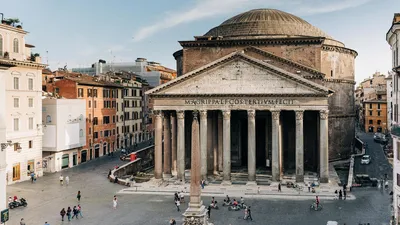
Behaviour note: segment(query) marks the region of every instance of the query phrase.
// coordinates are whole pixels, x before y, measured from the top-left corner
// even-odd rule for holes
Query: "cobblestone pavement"
[[[38,179],[36,183],[25,182],[12,185],[7,187],[7,194],[27,198],[29,207],[12,209],[10,213],[10,220],[6,225],[18,225],[20,218],[24,218],[28,225],[36,224],[40,225],[47,221],[52,225],[57,224],[83,224],[87,225],[98,224],[114,224],[118,225],[133,224],[147,225],[168,224],[169,218],[175,218],[180,225],[182,221],[181,212],[177,212],[173,200],[173,196],[165,195],[118,195],[119,201],[117,210],[112,210],[112,199],[114,194],[121,190],[121,186],[108,182],[106,178],[109,168],[121,164],[117,153],[113,158],[106,156],[83,164],[74,168],[63,171],[61,174],[70,176],[70,186],[60,186],[58,179],[61,173],[50,174]],[[390,215],[389,202],[389,194],[385,191],[371,188],[369,189],[358,189],[354,193],[358,199],[352,201],[322,200],[323,210],[318,212],[309,210],[310,200],[280,200],[246,199],[246,203],[251,205],[254,221],[250,224],[277,224],[292,225],[326,224],[327,220],[332,220],[349,225],[361,223],[380,224],[387,224]],[[241,219],[244,211],[231,212],[224,208],[212,211],[210,221],[217,225],[240,224],[246,222]],[[81,203],[84,218],[75,219],[70,222],[61,222],[59,214],[61,208],[78,204],[76,194],[79,189],[82,193]],[[209,204],[210,197],[203,197],[204,203]],[[187,209],[187,203],[181,205],[182,210]],[[222,202],[222,197],[216,197],[217,201]],[[241,196],[231,196],[239,198]]]
[[[361,165],[361,156],[355,158],[355,165],[354,170],[355,174],[368,174],[371,178],[375,178],[380,179],[386,174],[388,175],[388,179],[392,180],[392,167],[385,156],[381,146],[379,143],[374,142],[373,137],[373,133],[367,133],[361,132],[357,134],[361,140],[367,143],[368,147],[365,153],[371,156],[371,163],[368,165]]]

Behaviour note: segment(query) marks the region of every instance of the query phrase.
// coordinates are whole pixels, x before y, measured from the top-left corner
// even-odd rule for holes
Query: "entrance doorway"
[[[27,164],[27,175],[29,176],[31,172],[34,172],[34,160],[29,160]]]
[[[81,163],[86,162],[87,158],[87,150],[83,150],[82,152],[81,150]]]
[[[20,163],[16,164],[13,166],[13,181],[20,180]]]
[[[64,154],[62,157],[62,164],[61,168],[64,169],[69,167],[69,154]]]
[[[101,146],[97,145],[95,147],[95,158],[98,158],[99,156],[100,147]]]
[[[73,154],[73,166],[77,165],[77,154],[75,151]]]
[[[106,155],[107,153],[107,143],[104,143],[103,146],[103,155]]]

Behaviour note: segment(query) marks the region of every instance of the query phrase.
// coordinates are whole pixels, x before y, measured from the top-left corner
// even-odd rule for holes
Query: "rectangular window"
[[[14,151],[17,151],[21,149],[20,144],[21,143],[14,143]]]
[[[14,83],[14,88],[15,90],[19,90],[19,78],[18,77],[14,77],[14,81],[13,85]]]
[[[103,124],[109,124],[110,122],[110,117],[108,116],[103,116]]]
[[[31,109],[33,106],[33,98],[29,98],[28,100],[28,104]]]
[[[370,116],[372,116],[372,110],[370,110],[369,113]]]
[[[117,127],[117,134],[119,134],[119,127]]]
[[[94,135],[93,135],[96,140],[98,137],[98,132],[94,132]]]
[[[91,128],[89,128],[89,129],[88,132],[89,130],[89,135],[91,135]]]
[[[378,103],[377,108],[377,109],[381,109],[381,107],[380,103]]]
[[[381,124],[381,120],[377,120],[377,124],[380,125]]]
[[[397,186],[399,186],[400,188],[400,174],[397,174]]]
[[[30,78],[28,80],[28,90],[33,90],[33,86],[35,86],[33,84],[33,80],[34,79]]]
[[[397,160],[399,160],[400,162],[400,142],[397,142]]]
[[[98,101],[94,100],[94,108],[97,108],[97,102]]]
[[[33,130],[33,124],[34,126],[33,121],[34,123],[33,119],[34,121],[33,117],[30,117],[29,120],[29,130]]]
[[[88,97],[92,97],[92,89],[88,88],[90,89],[87,89],[87,95]]]
[[[19,98],[14,98],[14,108],[19,108]]]
[[[98,125],[98,119],[99,118],[95,117],[93,119],[93,125]]]
[[[91,108],[91,100],[89,100],[88,103],[88,108]]]
[[[83,88],[78,88],[78,97],[84,97],[83,90]]]
[[[13,123],[14,127],[14,131],[19,131],[19,118],[14,118],[14,125]]]
[[[28,144],[29,148],[29,149],[33,148],[33,141],[31,139]]]
[[[103,137],[103,131],[100,131],[100,137]]]
[[[369,120],[369,124],[372,125],[373,124],[373,120]]]
[[[372,104],[373,103],[369,104],[369,109],[372,109]]]
[[[377,115],[380,116],[381,114],[380,110],[379,112],[378,110]]]
[[[93,89],[93,97],[97,97],[97,89]]]
[[[113,131],[113,135],[115,135],[116,130],[114,128]]]

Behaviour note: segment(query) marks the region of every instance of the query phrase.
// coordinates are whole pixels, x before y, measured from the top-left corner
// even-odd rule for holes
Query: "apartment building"
[[[82,156],[78,154],[86,144],[86,101],[83,99],[59,99],[51,97],[45,97],[42,102],[43,134],[43,168],[44,172],[56,172],[78,165],[78,162]]]
[[[392,79],[392,84],[391,88],[392,98],[393,107],[391,107],[392,121],[392,127],[391,131],[393,142],[393,151],[394,155],[393,162],[393,191],[392,220],[393,224],[398,224],[400,221],[400,137],[400,132],[398,107],[400,103],[399,83],[400,73],[400,55],[399,51],[400,41],[400,13],[395,13],[393,18],[392,23],[386,35],[386,40],[390,46],[392,51],[392,64],[393,68]]]
[[[6,105],[1,106],[5,117],[5,139],[3,136],[2,145],[2,153],[4,149],[7,165],[0,178],[1,180],[4,175],[8,185],[9,184],[30,179],[30,173],[33,172],[40,176],[42,175],[42,144],[41,87],[41,71],[46,67],[41,62],[40,56],[31,57],[31,51],[34,46],[26,43],[25,38],[28,32],[24,30],[21,25],[15,26],[3,22],[0,26],[0,63],[3,88],[3,98],[0,102]]]
[[[364,101],[364,113],[365,123],[364,127],[366,132],[386,132],[387,130],[387,104],[386,100],[366,100],[368,101]]]
[[[116,139],[117,119],[117,101],[120,91],[123,87],[118,84],[100,79],[101,78],[76,73],[72,73],[65,71],[58,71],[55,76],[56,77],[50,79],[46,86],[47,91],[52,92],[57,96],[60,96],[69,99],[84,99],[86,103],[86,145],[78,153],[78,164],[107,154],[117,149]]]

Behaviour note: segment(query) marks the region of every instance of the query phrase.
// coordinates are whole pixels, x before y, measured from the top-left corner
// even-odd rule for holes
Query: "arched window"
[[[46,116],[46,121],[47,123],[51,123],[51,116],[49,115]]]
[[[19,53],[19,42],[17,38],[15,38],[13,42],[13,49],[14,53]]]
[[[83,129],[80,129],[79,134],[80,137],[83,137]]]
[[[1,34],[0,37],[0,56],[3,56],[3,38]]]

